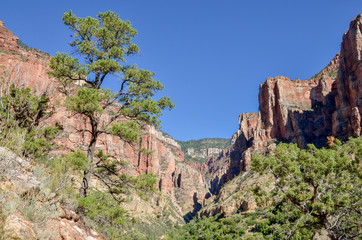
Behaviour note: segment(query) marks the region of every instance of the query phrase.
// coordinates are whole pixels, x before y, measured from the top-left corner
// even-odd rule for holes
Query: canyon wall
[[[232,148],[223,150],[219,155],[210,157],[206,162],[201,165],[187,163],[184,159],[184,155],[176,141],[149,126],[145,128],[139,145],[132,146],[113,136],[104,135],[99,140],[97,148],[105,150],[108,154],[128,162],[125,171],[133,175],[154,172],[158,178],[157,187],[164,193],[168,195],[185,219],[190,219],[200,208],[203,200],[213,194],[222,194],[221,187],[236,176],[245,175],[250,169],[252,155],[256,153],[264,154],[270,152],[278,142],[294,142],[305,148],[307,144],[312,143],[319,147],[325,146],[328,135],[344,140],[351,136],[360,136],[361,132],[362,92],[361,86],[362,76],[362,14],[352,20],[349,30],[343,35],[341,50],[324,69],[309,80],[292,80],[281,76],[267,79],[259,88],[259,113],[244,113],[239,116],[239,129],[232,137]],[[25,49],[18,46],[16,37],[0,23],[0,70],[8,71],[5,77],[6,83],[14,83],[31,87],[41,93],[46,91],[51,98],[52,104],[56,106],[57,111],[47,124],[54,124],[59,121],[65,128],[58,142],[65,149],[85,148],[89,136],[85,133],[80,133],[80,129],[84,128],[87,124],[85,120],[75,116],[64,108],[62,102],[64,98],[57,90],[57,82],[47,76],[49,56],[34,49]],[[146,147],[153,152],[148,155],[135,150],[140,147]],[[210,209],[206,212],[201,212],[200,216],[218,212]],[[234,206],[249,205],[243,201],[238,204],[230,204]],[[215,201],[228,197],[218,196]],[[227,211],[232,212],[233,208]]]
[[[335,83],[336,93],[335,102],[336,106],[336,110],[333,114],[332,119],[332,135],[338,138],[345,139],[350,136],[356,137],[361,135],[361,128],[362,88],[361,84],[362,78],[362,62],[361,64],[362,56],[362,14],[359,14],[350,24],[350,28],[343,36],[343,41],[341,45],[340,65],[338,78]]]
[[[97,149],[102,149],[108,154],[116,158],[127,162],[128,164],[124,171],[134,176],[146,173],[154,173],[158,179],[157,187],[165,194],[170,197],[182,215],[187,216],[194,212],[208,193],[207,189],[202,176],[199,171],[189,164],[184,161],[184,155],[180,147],[176,141],[169,137],[163,135],[162,133],[151,126],[146,126],[143,130],[140,143],[133,146],[114,136],[106,135],[101,135],[97,143]],[[47,75],[48,67],[50,56],[38,50],[29,48],[25,48],[18,45],[18,38],[12,34],[12,32],[5,28],[4,23],[0,21],[0,71],[5,81],[4,85],[13,83],[19,86],[27,86],[36,90],[38,94],[46,92],[50,98],[50,102],[56,109],[55,114],[43,124],[52,125],[59,123],[65,128],[57,140],[57,144],[62,147],[54,152],[55,154],[70,150],[79,149],[85,149],[89,139],[89,135],[81,130],[87,126],[86,120],[66,110],[63,103],[65,98],[57,89],[57,82]],[[136,150],[142,147],[145,147],[153,152],[150,154],[145,154]],[[105,115],[103,120],[106,121],[109,116]]]
[[[211,159],[200,167],[208,176],[208,184],[210,191],[214,194],[220,194],[213,200],[208,200],[208,204],[199,212],[199,216],[207,216],[222,212],[226,214],[223,209],[227,209],[228,215],[244,204],[243,200],[223,206],[224,202],[217,205],[218,199],[226,198],[223,192],[219,192],[223,184],[231,180],[236,176],[243,175],[250,170],[252,155],[256,153],[264,154],[270,152],[278,142],[294,142],[303,148],[312,143],[319,147],[326,146],[328,135],[345,141],[351,136],[356,137],[361,135],[362,87],[362,13],[351,21],[349,30],[343,36],[343,41],[341,45],[341,50],[324,69],[309,80],[292,80],[281,76],[267,79],[259,88],[259,113],[244,113],[239,116],[239,129],[232,137],[233,146],[228,158],[219,157]]]
[[[267,151],[272,144],[280,141],[297,143],[301,147],[306,147],[307,144],[312,143],[319,147],[325,146],[328,136],[333,136],[344,141],[351,136],[355,137],[361,135],[361,122],[362,92],[361,88],[362,74],[361,54],[362,44],[362,14],[352,20],[349,30],[344,34],[340,54],[336,55],[326,68],[309,80],[291,80],[285,77],[268,78],[259,88],[259,114],[242,114],[239,119],[239,130],[233,135],[234,149],[237,153],[232,157],[231,162],[235,162],[233,166],[239,166],[239,171],[248,171],[250,167],[250,151]],[[229,175],[233,175],[234,170],[230,169]]]

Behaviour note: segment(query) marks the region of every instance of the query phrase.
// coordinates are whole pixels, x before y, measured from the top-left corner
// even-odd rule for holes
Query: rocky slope
[[[54,196],[47,194],[48,189],[40,182],[41,174],[34,174],[35,168],[30,159],[25,159],[21,158],[6,148],[0,147],[0,209],[6,214],[6,218],[0,221],[0,237],[4,237],[4,239],[69,239],[89,240],[104,239],[100,234],[85,225],[85,224],[75,212],[61,206]]]
[[[101,136],[96,147],[102,149],[107,153],[118,159],[129,162],[124,171],[134,176],[145,173],[154,173],[158,179],[157,185],[163,196],[153,200],[149,203],[142,202],[128,206],[133,215],[144,215],[145,212],[154,217],[156,212],[166,208],[170,203],[176,215],[170,220],[176,222],[183,218],[187,219],[195,215],[197,210],[201,205],[202,200],[209,194],[200,171],[184,161],[184,155],[178,143],[171,138],[164,135],[153,127],[147,126],[145,129],[139,146],[132,146],[113,136]],[[57,154],[78,148],[84,149],[89,138],[88,134],[78,131],[88,124],[85,120],[66,110],[63,104],[64,96],[57,91],[57,82],[46,74],[50,56],[34,49],[25,49],[17,44],[18,38],[5,28],[4,23],[0,21],[0,68],[6,84],[15,84],[19,86],[27,86],[36,90],[38,94],[45,92],[50,96],[51,102],[56,109],[56,113],[42,124],[53,125],[58,122],[65,128],[57,142],[58,146],[63,146],[52,153]],[[152,152],[149,156],[136,150],[139,147],[145,147]]]
[[[185,157],[190,163],[194,162],[197,169],[200,169],[200,165],[207,161],[210,158],[212,158],[220,154],[226,148],[230,147],[230,140],[221,138],[204,138],[204,139],[184,141],[177,141],[181,147],[181,148],[185,155]]]
[[[230,148],[222,150],[218,155],[216,155],[211,157],[204,163],[200,166],[200,170],[202,173],[206,182],[208,187],[211,194],[217,194],[220,189],[226,181],[226,174],[229,168],[230,164],[230,160],[231,148]]]
[[[259,113],[242,113],[239,117],[239,129],[232,137],[232,148],[223,150],[216,156],[210,158],[200,166],[190,164],[186,161],[178,143],[151,127],[145,128],[140,145],[154,151],[149,155],[140,153],[131,146],[112,136],[103,136],[96,147],[129,163],[125,171],[133,175],[154,172],[158,178],[157,185],[164,197],[151,199],[150,203],[133,201],[128,207],[132,214],[152,216],[157,212],[172,208],[175,214],[172,221],[177,222],[182,216],[187,220],[198,213],[199,216],[221,213],[228,215],[237,210],[249,210],[255,207],[247,187],[264,180],[248,172],[251,165],[251,156],[255,153],[268,153],[279,141],[294,142],[304,148],[309,142],[321,146],[325,145],[327,136],[332,136],[344,140],[351,136],[361,136],[362,91],[361,87],[362,75],[362,14],[352,20],[349,30],[344,34],[340,52],[320,73],[308,80],[292,80],[281,76],[267,79],[259,88]],[[62,102],[64,98],[57,90],[56,82],[47,76],[49,56],[35,50],[24,49],[18,46],[16,37],[0,23],[0,68],[8,73],[5,79],[7,84],[14,83],[31,87],[41,93],[46,91],[51,97],[53,105],[57,108],[56,114],[44,124],[54,124],[59,121],[65,128],[57,144],[64,146],[62,151],[84,147],[89,136],[78,131],[88,123],[84,120],[75,117],[63,107]],[[207,200],[211,193],[215,195]]]
[[[319,147],[325,146],[328,136],[333,136],[344,141],[351,136],[361,136],[362,80],[362,13],[351,21],[349,30],[343,36],[343,41],[341,45],[341,52],[334,57],[327,67],[311,79],[307,80],[291,80],[286,77],[281,77],[268,78],[259,88],[259,113],[244,113],[239,116],[239,129],[232,137],[233,147],[229,158],[215,158],[206,163],[201,167],[209,174],[209,182],[211,191],[220,190],[220,185],[232,179],[239,174],[250,170],[251,162],[251,156],[255,153],[267,153],[280,141],[297,143],[299,147],[306,147],[307,144],[312,143]],[[235,200],[227,205],[233,206],[225,212],[220,210],[223,202],[217,199],[226,199],[230,191],[223,190],[208,204],[201,210],[200,215],[208,215],[221,212],[227,214],[238,209],[242,205],[244,200]],[[222,170],[216,166],[222,166]]]

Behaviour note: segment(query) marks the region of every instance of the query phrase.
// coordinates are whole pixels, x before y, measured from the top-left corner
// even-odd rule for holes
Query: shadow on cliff
[[[201,208],[202,206],[199,202],[198,204],[198,200],[196,191],[193,196],[193,200],[194,204],[193,206],[193,210],[189,212],[185,215],[183,217],[186,223],[190,222],[197,214],[197,213]]]
[[[293,111],[289,108],[288,115],[288,122],[285,128],[289,128],[288,130],[294,134],[288,138],[281,138],[276,140],[283,142],[292,143],[297,143],[299,148],[306,148],[308,144],[314,144],[317,148],[326,147],[327,137],[332,135],[332,118],[333,114],[336,110],[336,105],[335,100],[336,92],[335,88],[336,81],[332,85],[332,91],[327,94],[328,95],[322,97],[321,100],[317,100],[312,96],[316,96],[320,90],[320,86],[317,86],[311,90],[310,97],[312,104],[311,110],[305,110],[301,112],[297,111]]]
[[[332,84],[332,88],[330,92],[324,96],[322,94],[322,78],[316,87],[312,88],[309,97],[311,101],[311,109],[301,111],[301,109],[297,107],[292,107],[288,108],[288,118],[286,124],[283,126],[273,126],[272,137],[276,143],[282,142],[291,143],[297,143],[298,146],[302,148],[306,148],[308,144],[313,144],[319,148],[326,146],[327,136],[332,136],[332,118],[333,114],[336,110],[335,95],[336,97],[336,81]],[[224,184],[250,167],[250,162],[248,167],[244,159],[244,152],[248,149],[253,147],[256,140],[252,137],[247,139],[243,132],[235,141],[233,148],[234,150],[230,152],[229,167],[227,172],[210,180],[210,186],[209,190],[213,195],[217,195]],[[264,119],[262,115],[260,119]]]

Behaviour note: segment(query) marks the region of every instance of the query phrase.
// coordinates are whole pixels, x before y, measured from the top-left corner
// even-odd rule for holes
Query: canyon
[[[139,199],[131,204],[125,202],[125,206],[133,216],[148,216],[152,218],[156,218],[156,213],[165,209],[173,209],[169,221],[181,223],[186,219],[190,219],[196,214],[195,212],[201,205],[202,200],[209,194],[201,173],[191,164],[185,162],[184,155],[178,143],[173,139],[163,134],[153,126],[144,126],[140,142],[136,146],[125,142],[114,136],[104,135],[99,138],[96,148],[104,150],[109,155],[128,163],[122,171],[132,176],[148,173],[154,173],[157,178],[157,188],[162,192],[161,196],[156,196],[148,202]],[[44,126],[59,124],[64,128],[54,143],[58,146],[50,154],[56,156],[77,149],[86,149],[89,135],[80,130],[87,125],[86,120],[76,116],[66,109],[64,105],[65,96],[58,90],[59,84],[47,74],[50,56],[38,50],[19,46],[19,39],[6,29],[4,23],[0,21],[0,68],[5,86],[12,84],[18,87],[28,87],[35,90],[38,95],[45,93],[49,96],[51,105],[56,109],[54,114],[43,122]],[[100,184],[96,179],[92,179],[90,185],[95,187]],[[145,148],[152,153],[147,154],[137,149]]]
[[[350,29],[344,33],[340,51],[323,70],[308,80],[291,79],[281,76],[266,79],[259,87],[259,113],[244,113],[239,116],[239,129],[231,138],[231,147],[223,150],[210,149],[213,155],[205,163],[198,164],[185,161],[185,154],[178,143],[170,137],[163,134],[152,126],[145,126],[139,146],[152,150],[151,154],[140,153],[132,146],[113,136],[102,136],[97,144],[97,149],[102,149],[109,154],[128,163],[124,171],[133,176],[153,172],[157,177],[157,186],[163,197],[157,197],[148,203],[142,202],[130,204],[129,210],[135,216],[147,214],[154,217],[154,211],[161,211],[171,204],[176,211],[171,221],[180,223],[184,220],[188,221],[195,216],[210,216],[221,213],[227,216],[240,209],[247,211],[255,208],[256,204],[247,192],[247,187],[267,179],[251,174],[250,169],[253,153],[267,154],[280,142],[294,142],[303,148],[312,143],[319,147],[326,146],[329,135],[344,141],[351,136],[356,137],[361,135],[362,87],[362,13],[350,22]],[[18,45],[18,38],[5,28],[4,23],[0,22],[0,70],[5,72],[6,84],[14,83],[35,89],[40,94],[45,92],[50,96],[52,105],[57,109],[56,113],[43,124],[50,125],[60,123],[65,129],[56,142],[62,148],[56,150],[53,154],[59,154],[63,151],[85,148],[89,135],[79,132],[87,123],[66,110],[63,104],[64,96],[57,91],[57,82],[47,75],[49,59],[49,55],[33,49],[24,49]],[[183,150],[193,154],[191,149]],[[238,193],[238,197],[229,198]],[[209,154],[205,152],[203,157]]]
[[[350,137],[357,137],[361,135],[362,81],[361,71],[362,67],[361,59],[362,49],[362,13],[351,21],[349,30],[344,33],[340,51],[323,70],[310,79],[306,80],[292,79],[281,76],[269,78],[259,86],[259,113],[244,113],[239,116],[239,129],[231,138],[233,148],[224,150],[228,154],[222,153],[216,157],[210,158],[202,167],[202,171],[208,181],[209,189],[216,197],[210,199],[197,215],[202,216],[208,216],[222,213],[227,216],[241,208],[246,209],[251,209],[257,207],[254,201],[250,196],[250,192],[241,198],[234,198],[230,197],[239,191],[240,185],[244,184],[250,186],[257,183],[260,179],[251,177],[243,180],[239,179],[249,172],[253,154],[266,154],[271,152],[278,142],[290,142],[297,143],[299,147],[304,148],[309,144],[313,144],[320,148],[327,145],[328,137],[333,137],[342,140],[346,140]],[[220,190],[226,183],[235,178],[234,187],[227,186]],[[254,206],[246,208],[245,205]],[[228,198],[228,202],[222,201]]]

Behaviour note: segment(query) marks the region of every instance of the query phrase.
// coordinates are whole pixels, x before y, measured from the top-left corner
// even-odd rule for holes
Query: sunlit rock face
[[[239,129],[231,138],[233,146],[227,157],[216,157],[212,158],[201,166],[202,171],[207,177],[207,183],[212,193],[218,193],[222,185],[244,171],[250,171],[252,155],[256,153],[266,153],[271,151],[277,142],[283,141],[296,143],[301,147],[306,147],[307,144],[312,143],[319,147],[325,146],[328,136],[333,136],[344,141],[351,136],[361,136],[362,88],[361,84],[362,78],[362,13],[350,23],[350,28],[343,36],[343,41],[341,45],[341,50],[324,69],[309,80],[294,80],[281,76],[267,79],[259,88],[259,113],[244,113],[239,116]]]
[[[239,119],[239,130],[233,135],[234,149],[235,153],[230,155],[233,168],[239,164],[239,169],[229,169],[229,174],[250,170],[250,151],[265,151],[270,146],[277,141],[295,142],[301,147],[306,147],[307,143],[312,143],[320,147],[325,146],[327,136],[332,136],[344,140],[351,136],[361,136],[362,89],[361,85],[362,77],[362,13],[350,23],[350,28],[343,36],[340,54],[337,54],[327,67],[310,80],[291,80],[285,77],[268,78],[259,88],[259,114],[242,114]]]
[[[49,55],[34,49],[27,49],[23,48],[18,45],[18,37],[14,36],[11,31],[5,28],[4,23],[0,21],[0,72],[6,71],[6,76],[8,83],[13,83],[19,85],[24,85],[35,89],[39,92],[42,92],[51,87],[51,80],[47,74]]]
[[[251,162],[251,158],[254,153],[265,153],[270,151],[277,141],[297,142],[300,147],[305,147],[307,143],[314,143],[320,146],[324,144],[326,136],[331,135],[332,123],[331,121],[333,112],[335,109],[333,85],[339,66],[339,56],[338,54],[324,70],[314,78],[309,80],[291,80],[285,77],[268,78],[259,88],[259,113],[244,113],[239,116],[239,130],[231,137],[232,147],[225,158],[221,152],[221,156],[211,158],[200,167],[208,180],[208,185],[211,192],[216,193],[224,183],[230,180],[241,172],[250,170]]]
[[[142,135],[140,143],[133,145],[124,142],[115,136],[105,135],[101,135],[97,143],[97,149],[102,149],[107,153],[118,159],[128,162],[128,166],[123,171],[135,176],[146,173],[154,173],[158,179],[157,187],[164,193],[169,195],[180,211],[180,214],[185,215],[190,212],[194,211],[194,206],[203,200],[208,192],[202,176],[195,166],[184,161],[184,155],[178,143],[173,139],[164,135],[154,127],[146,126],[143,130],[144,134]],[[50,98],[51,103],[55,108],[55,113],[51,118],[46,120],[45,125],[54,125],[59,122],[65,128],[57,140],[57,144],[62,147],[54,152],[54,154],[60,154],[70,150],[79,149],[85,149],[90,138],[89,134],[81,130],[90,124],[86,120],[66,110],[64,103],[65,96],[60,93],[57,89],[58,85],[56,81],[47,74],[50,56],[40,51],[33,49],[27,49],[18,45],[18,39],[12,32],[5,28],[4,23],[0,21],[0,72],[5,76],[6,84],[16,84],[16,86],[27,86],[33,89],[39,94],[46,92]],[[139,147],[145,147],[152,152],[148,155],[138,151]],[[109,115],[105,115],[101,121],[108,121]]]
[[[179,145],[171,138],[167,137],[152,127],[146,127],[140,142],[136,147],[128,144],[113,136],[101,136],[96,147],[103,150],[117,158],[127,161],[129,164],[125,171],[133,175],[154,172],[158,178],[157,187],[163,192],[169,195],[178,210],[188,219],[196,214],[202,202],[210,193],[215,194],[219,193],[222,186],[239,174],[250,170],[252,155],[256,153],[268,153],[278,141],[295,142],[301,147],[305,147],[308,143],[312,143],[320,147],[325,145],[327,136],[334,136],[345,141],[350,136],[361,136],[362,88],[361,90],[362,72],[361,58],[362,50],[362,15],[358,15],[350,24],[350,29],[344,34],[341,50],[321,72],[309,80],[293,80],[280,76],[267,79],[259,88],[259,113],[244,113],[239,116],[239,129],[232,137],[232,148],[224,150],[201,165],[186,162]],[[18,46],[16,37],[0,23],[0,69],[8,72],[7,84],[14,83],[31,87],[40,93],[47,92],[51,99],[52,104],[56,107],[56,112],[52,118],[48,120],[47,124],[51,125],[59,122],[64,126],[64,130],[58,142],[65,149],[85,148],[90,136],[79,131],[89,124],[86,120],[73,115],[63,107],[64,97],[57,90],[57,82],[47,76],[49,56],[35,50],[27,50]],[[145,147],[153,151],[147,155],[136,150],[140,147]],[[106,121],[109,116],[105,115],[103,120]],[[210,150],[215,154],[217,150]]]
[[[355,137],[361,135],[361,121],[362,99],[362,65],[361,61],[362,49],[362,14],[359,14],[350,24],[350,29],[344,34],[341,49],[339,75],[335,85],[337,94],[336,95],[336,110],[333,114],[332,123],[332,134],[339,138],[345,139],[349,136],[353,136]]]

